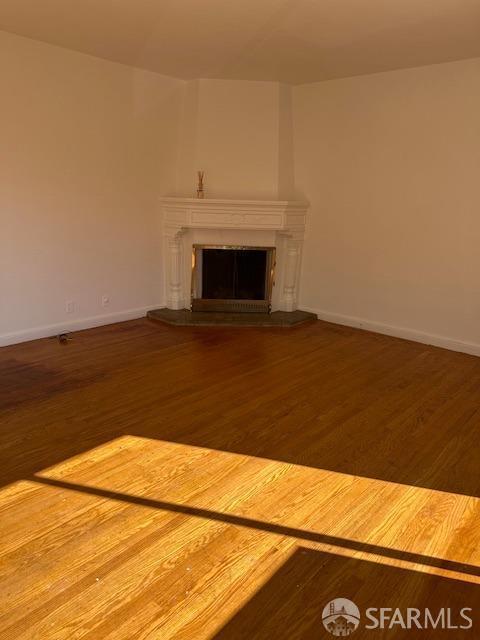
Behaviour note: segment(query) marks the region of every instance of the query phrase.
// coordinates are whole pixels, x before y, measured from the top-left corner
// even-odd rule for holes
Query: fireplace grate
[[[231,312],[260,313],[270,313],[270,305],[268,301],[264,300],[230,300],[208,299],[192,299],[191,311]]]

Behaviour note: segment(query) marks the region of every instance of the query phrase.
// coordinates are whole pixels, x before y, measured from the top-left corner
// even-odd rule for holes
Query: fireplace
[[[275,247],[200,245],[194,243],[192,265],[192,298],[191,305],[192,311],[241,312],[269,313],[271,309],[271,301],[275,263]]]
[[[303,241],[308,204],[294,201],[275,201],[166,197],[162,199],[163,267],[165,307],[170,310],[211,309],[269,312],[292,312],[297,310]],[[248,273],[254,271],[256,283],[252,293],[239,286],[228,289],[227,295],[214,288],[214,293],[208,292],[211,282],[203,292],[203,249],[214,249],[267,252],[266,267],[261,263],[248,269]],[[206,294],[225,297],[206,298]],[[237,253],[237,273],[239,267]],[[259,278],[257,271],[261,267]]]

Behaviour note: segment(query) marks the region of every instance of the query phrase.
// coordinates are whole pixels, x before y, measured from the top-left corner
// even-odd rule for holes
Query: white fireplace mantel
[[[206,199],[166,197],[161,200],[163,217],[164,263],[166,306],[171,309],[189,308],[191,295],[191,259],[193,243],[226,244],[252,246],[274,246],[276,250],[275,284],[272,299],[272,310],[294,311],[297,307],[298,290],[303,242],[308,204],[303,202],[289,201]]]

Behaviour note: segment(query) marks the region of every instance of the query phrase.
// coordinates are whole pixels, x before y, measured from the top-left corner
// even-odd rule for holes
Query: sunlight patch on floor
[[[477,540],[462,534],[480,514],[480,499],[217,450],[125,435],[0,490],[1,540],[0,578],[4,595],[0,616],[18,629],[35,630],[36,637],[65,638],[62,630],[73,628],[82,630],[78,636],[89,638],[90,627],[111,625],[117,639],[128,639],[133,615],[153,638],[167,628],[169,638],[195,624],[208,638],[269,582],[299,547],[388,567],[403,568],[479,584],[480,577],[426,563],[429,557],[480,566]],[[46,601],[53,603],[51,611],[37,620],[32,612]],[[139,594],[145,594],[147,605],[136,609]],[[222,610],[222,620],[212,620],[212,610]],[[389,554],[388,550],[407,552],[405,557]]]
[[[295,528],[416,552],[441,557],[448,557],[449,539],[458,536],[459,525],[480,515],[480,499],[467,496],[309,467],[278,461],[171,442],[132,436],[124,436],[52,467],[38,474],[39,478],[50,478],[141,498],[184,505]],[[464,558],[449,558],[460,562]]]

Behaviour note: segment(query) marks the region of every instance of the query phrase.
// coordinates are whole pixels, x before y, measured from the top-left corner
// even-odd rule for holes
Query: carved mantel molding
[[[250,246],[263,245],[258,239],[259,232],[268,233],[272,244],[277,250],[276,284],[274,288],[273,308],[285,311],[294,311],[297,307],[298,289],[303,241],[308,207],[308,203],[293,201],[273,201],[206,199],[165,197],[161,199],[163,218],[164,253],[164,265],[166,300],[166,306],[171,309],[179,309],[190,306],[190,283],[189,262],[191,254],[192,238],[195,230],[200,230],[216,232],[223,230],[228,236],[228,231],[244,231]]]

